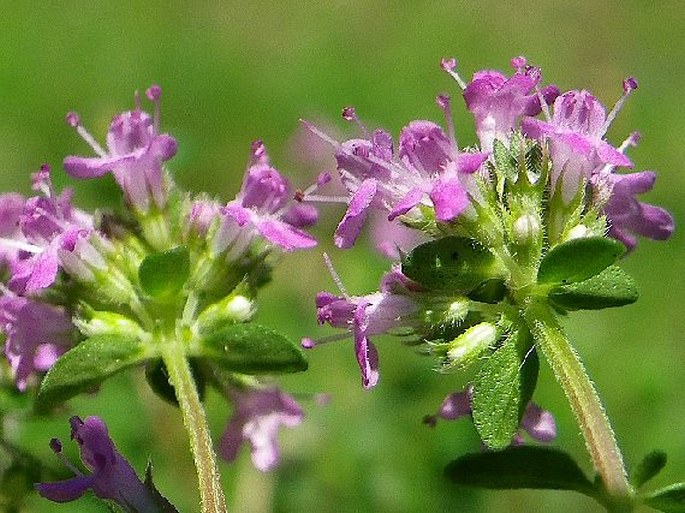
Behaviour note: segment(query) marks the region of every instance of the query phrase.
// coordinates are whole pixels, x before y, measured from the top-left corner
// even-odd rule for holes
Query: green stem
[[[543,303],[531,301],[525,312],[525,318],[538,346],[549,361],[556,378],[562,387],[579,424],[586,446],[596,470],[601,478],[607,496],[604,501],[609,511],[619,512],[628,512],[632,510],[633,490],[628,480],[621,453],[618,447],[614,434],[595,388],[586,371],[578,355],[570,344],[550,307]]]
[[[195,384],[188,361],[185,356],[182,344],[177,338],[167,340],[164,346],[162,357],[168,371],[170,383],[174,387],[181,411],[185,427],[189,435],[190,445],[198,476],[202,513],[227,513],[227,508],[212,442],[205,415]]]

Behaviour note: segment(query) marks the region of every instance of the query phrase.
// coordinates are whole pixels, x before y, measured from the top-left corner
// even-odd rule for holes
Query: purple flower
[[[632,162],[619,150],[604,140],[604,136],[610,125],[626,98],[637,85],[634,81],[626,80],[624,84],[624,94],[608,117],[603,105],[588,91],[568,91],[555,99],[552,119],[547,122],[531,118],[524,119],[522,123],[522,131],[529,137],[540,140],[548,140],[552,164],[551,183],[553,192],[558,187],[557,182],[561,180],[562,200],[567,203],[575,196],[581,186],[605,166],[632,167]]]
[[[545,443],[553,441],[556,437],[556,428],[553,415],[548,411],[541,408],[533,402],[529,402],[522,417],[519,432],[512,438],[512,445],[519,445],[525,442],[520,431],[524,431],[534,440]],[[437,423],[438,418],[445,420],[455,420],[472,415],[471,401],[473,396],[473,386],[469,385],[465,390],[448,394],[443,401],[434,415],[427,415],[423,421],[433,428]]]
[[[156,512],[158,509],[150,491],[138,478],[130,464],[117,450],[108,434],[106,425],[99,417],[90,416],[84,421],[75,416],[70,419],[71,427],[71,438],[79,444],[82,461],[91,472],[88,476],[80,474],[73,478],[63,481],[37,484],[36,488],[40,495],[52,501],[61,503],[75,500],[82,496],[88,489],[92,489],[97,497],[114,501],[128,512]],[[56,440],[51,443],[52,450],[61,448],[61,444]]]
[[[4,267],[11,264],[17,257],[20,251],[21,243],[25,240],[21,231],[20,224],[20,216],[24,209],[25,199],[22,195],[15,193],[0,194],[0,267]]]
[[[0,300],[0,330],[5,334],[5,354],[12,369],[17,387],[21,392],[25,390],[29,379],[34,373],[48,371],[60,355],[74,345],[72,321],[63,308],[50,305],[15,295],[8,291]]]
[[[535,116],[541,112],[540,95],[548,105],[559,95],[557,86],[546,86],[538,95],[537,88],[541,80],[540,69],[527,65],[524,57],[512,58],[512,65],[516,70],[513,76],[507,77],[499,71],[485,70],[475,73],[471,82],[466,86],[463,94],[468,109],[473,113],[476,123],[476,129],[483,151],[491,152],[495,138],[508,143],[512,131],[516,128],[521,116]]]
[[[21,250],[10,263],[11,277],[8,284],[9,288],[19,294],[40,290],[50,286],[55,280],[61,264],[59,252],[65,243],[75,232],[84,230],[90,233],[93,229],[93,217],[73,207],[71,203],[72,194],[70,190],[63,191],[58,197],[54,191],[50,177],[50,169],[45,164],[39,172],[33,175],[34,189],[41,191],[44,195],[31,197],[25,201],[19,220],[20,234],[15,233],[14,245]]]
[[[249,442],[251,446],[251,458],[255,467],[264,472],[271,470],[278,464],[280,457],[277,439],[278,430],[281,426],[294,427],[301,423],[304,413],[293,397],[276,388],[239,390],[233,389],[229,392],[234,402],[234,413],[227,425],[220,441],[219,452],[222,457],[229,461],[234,461],[237,457],[240,446],[245,442]]]
[[[650,204],[638,201],[634,196],[651,191],[657,176],[653,172],[645,171],[623,175],[614,173],[602,175],[595,180],[595,185],[602,179],[611,191],[611,196],[604,206],[604,210],[609,222],[609,235],[620,241],[630,250],[634,249],[637,243],[636,234],[656,240],[664,240],[670,237],[674,230],[674,219],[666,210]]]
[[[335,146],[337,166],[342,182],[349,194],[347,210],[336,231],[334,244],[341,248],[350,248],[356,240],[371,208],[379,208],[387,211],[389,221],[410,214],[419,204],[434,208],[436,219],[440,222],[450,222],[466,210],[470,202],[468,190],[470,182],[469,175],[477,171],[487,158],[487,153],[459,152],[454,135],[448,98],[440,95],[438,102],[448,121],[449,133],[445,133],[441,127],[433,122],[420,120],[410,122],[400,133],[398,150],[395,154],[392,137],[386,131],[377,129],[371,135],[361,126],[366,137],[347,140],[341,143],[334,141],[314,127],[308,125],[312,131]],[[346,108],[343,118],[359,122],[352,108]]]
[[[124,112],[115,116],[112,121],[107,136],[107,151],[101,148],[95,140],[81,125],[78,116],[72,112],[67,115],[67,122],[76,129],[83,138],[99,156],[90,158],[86,157],[69,156],[64,161],[64,167],[68,174],[76,178],[97,178],[111,171],[123,192],[127,202],[136,210],[142,213],[147,213],[152,205],[161,210],[166,205],[168,190],[167,178],[163,169],[163,163],[175,156],[177,149],[176,140],[167,134],[159,134],[159,116],[161,91],[159,87],[153,86],[146,91],[148,99],[154,102],[155,111],[153,117],[141,110],[139,98],[136,93],[136,110]]]
[[[273,245],[287,251],[298,249],[310,248],[316,245],[316,240],[301,229],[312,225],[317,221],[317,213],[314,206],[291,202],[294,196],[287,180],[274,168],[270,166],[268,156],[261,141],[255,141],[252,150],[252,162],[246,172],[242,187],[236,198],[219,211],[220,224],[212,243],[215,254],[226,252],[229,260],[237,259],[249,246],[255,237],[260,236]]]
[[[412,316],[419,310],[419,306],[410,296],[411,291],[419,286],[407,278],[396,268],[385,275],[381,283],[380,291],[366,296],[338,296],[325,292],[318,293],[316,299],[318,324],[328,323],[332,327],[348,329],[354,337],[356,358],[361,371],[362,384],[365,389],[373,388],[379,380],[378,363],[378,353],[369,336],[387,333],[402,326],[412,327]],[[303,342],[303,347],[309,349],[315,346],[316,342],[306,338]],[[342,338],[336,336],[331,339]]]

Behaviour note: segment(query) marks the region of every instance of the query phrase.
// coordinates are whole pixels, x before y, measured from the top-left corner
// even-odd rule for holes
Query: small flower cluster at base
[[[234,406],[234,415],[230,418],[219,443],[219,453],[221,457],[229,461],[234,461],[237,457],[240,446],[245,443],[249,443],[251,447],[251,456],[254,467],[263,472],[271,470],[277,465],[280,459],[280,453],[277,439],[278,431],[281,426],[288,427],[295,427],[302,423],[304,413],[293,397],[274,387],[267,388],[233,389],[229,390],[229,394]]]

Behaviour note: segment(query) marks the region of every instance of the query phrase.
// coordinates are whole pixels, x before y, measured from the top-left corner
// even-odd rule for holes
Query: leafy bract
[[[80,393],[94,389],[107,378],[116,373],[129,367],[139,364],[151,356],[150,352],[139,339],[120,335],[96,335],[85,340],[60,357],[44,377],[36,401],[36,408],[41,411],[56,405]]]
[[[248,374],[271,373],[289,373],[307,370],[307,361],[302,350],[283,335],[273,330],[254,323],[230,323],[226,322],[215,326],[211,331],[201,332],[196,342],[192,344],[187,355],[209,359],[216,365],[226,370]]]

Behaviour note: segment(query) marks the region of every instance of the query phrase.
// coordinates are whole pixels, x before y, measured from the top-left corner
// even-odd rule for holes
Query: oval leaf
[[[488,448],[497,450],[508,447],[519,428],[521,418],[535,388],[539,365],[536,351],[529,351],[530,344],[525,340],[519,338],[519,333],[529,334],[524,331],[514,333],[484,364],[475,379],[472,403],[473,422],[483,442]]]
[[[583,281],[596,275],[618,260],[625,251],[624,245],[616,240],[602,237],[589,237],[570,240],[551,249],[541,261],[538,271],[538,283],[558,283],[563,284]]]
[[[454,482],[462,485],[492,489],[519,489],[523,488],[540,489],[571,490],[593,497],[597,494],[593,484],[589,481],[573,459],[566,453],[552,448],[533,446],[514,446],[501,451],[468,454],[451,462],[445,469],[446,476]]]
[[[582,309],[591,310],[622,306],[633,303],[637,300],[639,295],[637,286],[632,278],[618,266],[610,266],[599,274],[581,282],[556,287],[551,290],[548,297],[557,305],[567,310],[578,310]]]
[[[191,345],[189,356],[206,358],[211,360],[222,368],[231,371],[249,374],[268,373],[289,373],[307,370],[307,361],[302,350],[287,338],[281,334],[270,329],[253,323],[238,323],[236,324],[224,324],[211,332],[201,333],[198,342]]]
[[[667,461],[667,456],[663,451],[655,450],[645,456],[631,476],[631,482],[634,487],[638,488],[657,475],[664,467]]]
[[[140,340],[131,337],[112,335],[98,335],[85,340],[60,357],[44,377],[36,401],[36,407],[39,411],[43,411],[68,399],[81,392],[91,390],[112,375],[126,368],[142,362],[150,356],[149,352]]]
[[[490,279],[495,279],[503,277],[503,271],[496,257],[476,241],[471,239],[451,236],[421,244],[404,257],[402,264],[402,271],[405,275],[432,290],[470,291],[483,282]]]
[[[685,513],[685,483],[677,483],[652,493],[642,498],[643,503],[653,508],[666,513]]]
[[[138,272],[141,286],[146,293],[155,298],[165,298],[172,297],[182,289],[189,276],[190,270],[189,252],[186,246],[179,246],[170,250],[149,255],[140,264]]]

